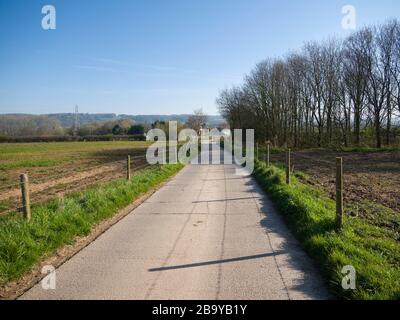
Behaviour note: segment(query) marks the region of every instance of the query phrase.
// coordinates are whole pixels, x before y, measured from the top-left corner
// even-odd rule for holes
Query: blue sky
[[[189,0],[170,1],[100,0],[48,0],[44,1],[26,0],[0,0],[0,113],[41,113],[72,112],[76,103],[82,112],[96,113],[159,114],[190,113],[193,109],[202,107],[208,114],[217,114],[215,99],[221,89],[240,83],[243,77],[256,63],[265,58],[284,55],[291,50],[300,48],[305,41],[325,39],[330,36],[344,36],[349,32],[341,29],[342,7],[349,3],[357,9],[357,27],[382,21],[400,15],[400,0],[349,0],[345,1],[333,0]],[[57,11],[57,29],[45,31],[41,26],[41,8],[47,4],[54,5]]]

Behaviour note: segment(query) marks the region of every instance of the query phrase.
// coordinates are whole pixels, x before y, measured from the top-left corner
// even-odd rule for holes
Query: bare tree
[[[385,144],[391,143],[390,137],[396,128],[392,128],[394,123],[393,118],[400,109],[400,29],[398,20],[392,20],[378,27],[365,28],[351,35],[345,41],[331,40],[321,43],[307,43],[300,53],[292,53],[284,59],[267,59],[256,65],[245,79],[243,86],[222,91],[216,101],[220,111],[231,127],[244,129],[251,128],[256,130],[256,139],[261,142],[268,140],[280,145],[289,144],[296,146],[304,145],[313,146],[348,145],[352,143],[359,145],[362,137],[370,138],[364,129],[374,130],[376,147],[382,147],[382,133],[386,133]]]
[[[193,115],[190,116],[187,121],[186,124],[189,128],[196,130],[197,132],[203,127],[206,125],[208,117],[207,116],[203,111],[202,109],[195,109]]]
[[[354,117],[354,133],[356,146],[360,144],[360,140],[361,122],[365,106],[366,92],[368,81],[368,74],[369,70],[368,65],[368,58],[365,51],[363,49],[365,40],[366,42],[369,36],[368,30],[361,30],[351,36],[345,41],[343,54],[344,62],[344,84],[352,104]]]

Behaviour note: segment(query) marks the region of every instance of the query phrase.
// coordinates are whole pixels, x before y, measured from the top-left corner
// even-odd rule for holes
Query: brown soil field
[[[69,192],[82,190],[96,183],[114,180],[126,176],[126,156],[131,155],[131,163],[132,173],[146,166],[145,154],[148,144],[145,142],[111,141],[109,142],[83,142],[49,143],[5,144],[0,144],[0,215],[13,211],[18,210],[21,205],[21,193],[19,183],[19,175],[26,172],[29,177],[32,203],[40,203]]]
[[[336,157],[343,157],[344,183],[344,199],[347,204],[355,204],[365,200],[386,206],[400,213],[400,152],[340,152],[320,150],[292,151],[292,164],[294,172],[299,171],[305,173],[306,176],[298,175],[300,179],[310,184],[320,187],[328,193],[331,198],[335,198],[335,179]],[[271,163],[284,163],[285,159],[285,154],[281,152],[271,154]]]

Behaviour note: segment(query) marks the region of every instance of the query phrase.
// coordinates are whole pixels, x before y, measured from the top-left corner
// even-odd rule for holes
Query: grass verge
[[[149,191],[179,171],[184,165],[179,164],[175,165],[168,165],[146,169],[133,176],[130,181],[121,180],[95,185],[83,192],[73,193],[65,196],[63,200],[55,199],[43,204],[31,207],[33,215],[30,224],[23,220],[19,214],[11,214],[0,218],[0,285],[19,278],[41,260],[53,254],[58,248],[72,243],[77,236],[84,236],[89,234],[93,226],[102,221],[113,216],[118,210],[127,206],[140,196]]]
[[[337,297],[347,299],[400,299],[400,247],[392,232],[369,221],[358,217],[346,216],[343,229],[339,231],[335,231],[335,202],[318,189],[304,184],[294,177],[290,186],[285,185],[284,170],[275,166],[267,168],[264,163],[256,161],[254,175],[258,182],[268,193],[279,211],[283,215],[289,226],[309,255],[313,258],[328,280],[330,289]],[[357,272],[356,290],[344,290],[341,285],[344,275],[340,272],[345,265],[352,265]]]

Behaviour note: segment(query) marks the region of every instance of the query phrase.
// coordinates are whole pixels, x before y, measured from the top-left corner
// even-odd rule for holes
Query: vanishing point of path
[[[324,284],[308,258],[276,212],[267,196],[257,185],[252,177],[236,175],[236,165],[188,165],[154,195],[71,259],[56,270],[56,290],[44,290],[39,283],[23,295],[21,299],[324,299],[329,297]]]

